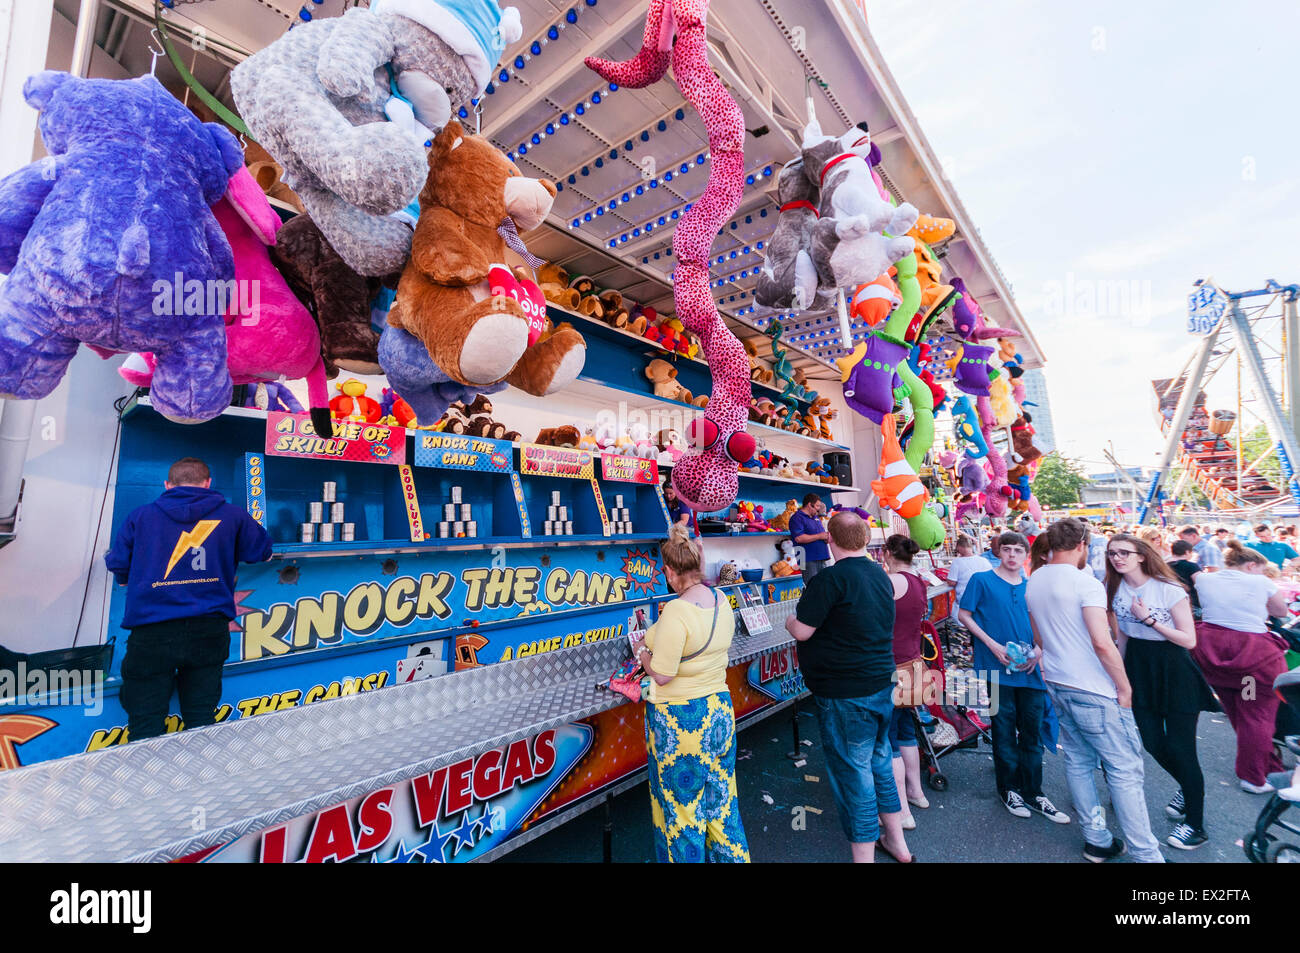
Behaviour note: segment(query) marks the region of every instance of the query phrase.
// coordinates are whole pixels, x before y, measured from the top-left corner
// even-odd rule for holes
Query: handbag
[[[938,649],[935,640],[936,630],[928,620],[922,620],[922,639],[921,654],[902,663],[896,665],[894,700],[895,707],[907,707],[911,708],[924,707],[927,703],[925,698],[927,662],[938,660]],[[933,653],[926,656],[926,645],[927,641]]]

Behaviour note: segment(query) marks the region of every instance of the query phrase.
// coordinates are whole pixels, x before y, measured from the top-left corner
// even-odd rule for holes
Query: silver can
[[[346,522],[342,524],[342,541],[351,542],[355,540],[355,523]]]
[[[300,524],[301,534],[300,538],[302,543],[314,543],[316,540],[316,524],[311,522]]]
[[[570,520],[565,520],[563,531],[564,535],[573,535],[574,532],[573,527],[573,522]]]
[[[319,526],[319,542],[326,543],[334,542],[336,538],[335,528],[335,524],[331,523],[321,523]]]
[[[450,537],[450,523],[444,520],[438,523],[438,538],[446,539]]]
[[[444,515],[443,519],[449,522],[456,520],[456,508],[457,504],[453,503],[446,503],[444,506]]]
[[[478,537],[478,532],[477,521],[470,520],[466,524],[466,535],[469,537]]]
[[[456,504],[460,504],[462,501],[462,487],[458,485],[454,485],[450,488],[451,498],[451,503]]]
[[[464,536],[465,532],[465,525],[464,521],[457,520],[453,522],[452,529],[452,535],[457,538]]]
[[[462,503],[460,506],[460,519],[463,521],[468,521],[472,519],[472,505],[467,503]]]
[[[308,522],[314,524],[319,524],[323,522],[323,504],[320,502],[308,502]]]
[[[323,483],[322,496],[322,501],[332,503],[336,501],[337,482],[332,481],[327,481]]]
[[[330,512],[331,522],[338,523],[344,522],[345,516],[345,508],[343,502],[332,502]]]

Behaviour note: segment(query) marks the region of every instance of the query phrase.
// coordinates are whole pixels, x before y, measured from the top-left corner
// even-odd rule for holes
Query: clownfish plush
[[[893,414],[886,414],[882,421],[883,445],[879,468],[881,479],[871,483],[871,487],[883,506],[895,511],[902,519],[910,519],[920,514],[929,497],[928,491],[923,487],[911,465],[907,462],[895,432],[895,419]]]
[[[901,295],[895,283],[888,274],[883,274],[870,282],[858,286],[853,295],[850,308],[850,314],[862,320],[870,327],[874,327],[887,318],[892,311],[901,304]]]

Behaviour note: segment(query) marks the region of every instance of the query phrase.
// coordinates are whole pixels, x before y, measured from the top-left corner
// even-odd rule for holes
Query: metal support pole
[[[1151,507],[1156,503],[1162,482],[1181,445],[1181,439],[1212,352],[1219,333],[1219,327],[1207,335],[1195,355],[1184,382],[1182,392],[1169,428],[1166,443],[1144,503],[1139,511],[1137,522],[1139,526],[1145,523]]]
[[[602,841],[603,853],[603,863],[612,863],[612,836],[613,832],[612,811],[612,803],[613,797],[612,793],[606,795],[604,802],[604,821]]]
[[[1283,298],[1283,323],[1285,374],[1285,406],[1290,432],[1300,441],[1300,301],[1290,295]]]
[[[1289,492],[1294,500],[1300,503],[1300,484],[1291,468],[1300,458],[1300,446],[1289,419],[1283,412],[1269,382],[1258,346],[1247,318],[1241,310],[1237,300],[1233,300],[1230,312],[1230,318],[1237,333],[1238,345],[1243,356],[1243,363],[1250,377],[1267,428],[1277,447],[1287,485],[1282,488]]]
[[[802,745],[800,736],[798,720],[799,712],[797,703],[791,706],[791,720],[793,743],[793,750],[787,754],[788,758],[796,762],[804,758],[802,751]]]
[[[100,0],[80,0],[80,5],[72,55],[71,72],[75,76],[87,78],[94,46],[94,35],[99,12]]]

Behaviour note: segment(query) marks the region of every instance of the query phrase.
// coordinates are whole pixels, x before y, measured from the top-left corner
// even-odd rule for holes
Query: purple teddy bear
[[[155,408],[174,421],[191,422],[212,418],[230,403],[232,385],[227,368],[225,305],[235,276],[232,251],[209,207],[226,193],[230,176],[244,164],[236,138],[219,125],[202,123],[151,76],[128,80],[81,79],[59,71],[45,71],[27,79],[23,96],[38,111],[42,138],[51,155],[0,180],[0,271],[9,275],[0,287],[0,396],[35,400],[53,392],[82,341],[105,357],[111,352],[154,352],[158,362],[150,390]]]
[[[468,404],[479,394],[490,395],[505,389],[506,385],[504,381],[495,384],[467,386],[453,379],[434,363],[422,342],[405,330],[389,326],[384,329],[378,348],[379,361],[392,387],[410,406],[420,425],[431,425],[438,422],[451,404],[458,401]]]

